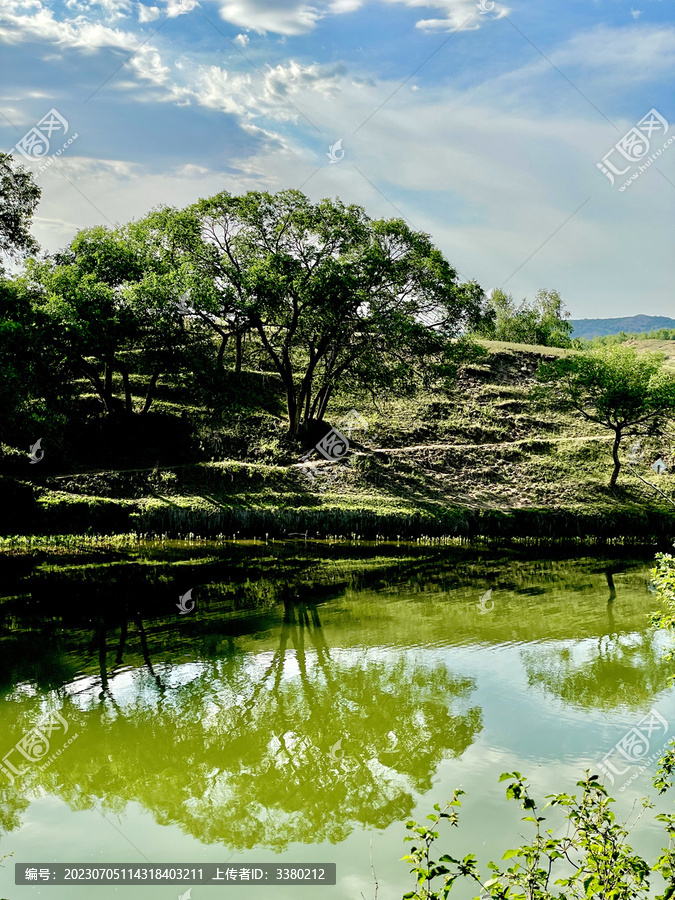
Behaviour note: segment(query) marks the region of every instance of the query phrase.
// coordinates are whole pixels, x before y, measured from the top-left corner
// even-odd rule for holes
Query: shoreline
[[[297,502],[283,506],[247,504],[244,497],[228,498],[229,502],[182,496],[133,499],[72,496],[51,494],[46,503],[37,501],[29,518],[30,526],[9,530],[10,520],[3,529],[6,537],[69,535],[115,536],[125,534],[164,536],[171,539],[191,535],[207,539],[283,538],[296,534],[307,538],[406,541],[427,539],[467,542],[480,541],[583,544],[654,545],[670,553],[675,537],[675,510],[624,503],[612,508],[583,510],[534,507],[480,509],[430,502],[415,505],[378,502],[379,498],[369,498],[321,497],[322,502],[309,505],[306,498],[290,498]]]

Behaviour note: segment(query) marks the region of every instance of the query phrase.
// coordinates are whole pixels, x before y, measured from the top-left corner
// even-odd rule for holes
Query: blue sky
[[[128,221],[161,204],[182,206],[222,190],[302,188],[313,200],[332,195],[363,206],[372,217],[404,216],[414,228],[427,232],[465,279],[476,279],[486,291],[501,286],[519,300],[543,288],[559,290],[574,318],[642,314],[674,316],[675,144],[662,146],[675,132],[675,26],[672,3],[661,0],[602,0],[560,3],[525,0],[505,4],[484,0],[485,12],[472,0],[181,0],[0,0],[2,59],[0,146],[37,172],[45,160],[27,161],[13,148],[53,108],[67,123],[68,135],[53,131],[49,153],[78,136],[37,178],[44,192],[33,230],[45,250],[62,248],[80,227]],[[654,108],[659,116],[636,132],[650,142],[629,143],[610,157],[618,173],[613,186],[596,165]],[[658,148],[662,151],[622,192],[618,189]],[[344,157],[332,164],[327,150],[341,138]]]

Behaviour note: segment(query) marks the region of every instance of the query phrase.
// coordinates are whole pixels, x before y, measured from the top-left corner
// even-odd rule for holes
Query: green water
[[[398,899],[412,884],[403,856],[406,819],[423,817],[460,787],[465,791],[460,828],[445,832],[438,851],[497,860],[528,831],[517,805],[505,801],[501,772],[526,772],[537,796],[573,788],[586,767],[594,769],[630,729],[654,708],[668,728],[651,739],[650,754],[670,736],[675,704],[668,680],[675,666],[663,657],[670,639],[649,627],[649,614],[657,605],[648,588],[651,557],[550,559],[447,548],[440,550],[390,546],[306,545],[302,542],[282,546],[193,544],[149,545],[82,556],[0,560],[0,753],[22,773],[11,778],[0,770],[0,855],[15,852],[0,871],[1,898],[135,897],[176,899],[188,886],[100,887],[14,886],[14,863],[74,862],[80,865],[170,863],[337,863],[337,886],[242,887],[241,896],[374,898],[373,868],[379,885],[378,900]],[[635,798],[651,791],[652,762],[644,772],[624,761],[612,787],[620,811],[629,812]],[[68,725],[51,733],[49,754],[29,763],[12,748],[54,709]],[[665,840],[650,813],[638,824],[630,842],[652,859]],[[193,886],[192,900],[224,896],[226,887]],[[190,589],[195,610],[181,616],[175,603]],[[457,887],[451,896],[476,897],[477,890]],[[674,797],[658,800],[659,809],[672,809]],[[62,749],[45,769],[44,759]]]

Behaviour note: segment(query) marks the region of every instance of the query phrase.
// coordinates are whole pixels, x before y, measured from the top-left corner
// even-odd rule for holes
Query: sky
[[[476,280],[486,292],[501,287],[519,301],[543,289],[558,289],[573,318],[675,314],[673,288],[675,269],[675,7],[671,0],[512,0],[509,5],[490,0],[65,0],[0,0],[0,147],[35,173],[43,192],[32,230],[46,252],[65,247],[80,228],[128,222],[161,205],[184,206],[222,191],[302,189],[313,201],[330,196],[361,205],[372,218],[403,217],[416,230],[427,232],[464,280]]]

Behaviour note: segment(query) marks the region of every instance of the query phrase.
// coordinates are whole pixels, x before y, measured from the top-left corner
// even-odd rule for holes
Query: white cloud
[[[123,49],[133,49],[134,36],[122,33],[87,18],[99,13],[103,21],[110,22],[129,15],[132,9],[132,0],[65,0],[66,8],[77,13],[76,19],[56,20],[53,10],[38,0],[4,0],[0,16],[0,39],[10,43],[25,40],[50,41],[84,49],[99,49],[106,46],[118,46]],[[296,35],[312,31],[325,15],[353,12],[371,0],[316,0],[314,4],[299,0],[276,0],[275,4],[264,0],[220,0],[220,13],[224,20],[243,28],[261,33],[272,32],[282,35]],[[482,21],[476,13],[474,0],[384,0],[384,2],[442,10],[443,18],[419,20],[417,27],[429,30],[451,30],[459,26],[476,29]],[[191,11],[199,3],[195,0],[164,0],[168,17],[176,17]],[[161,15],[160,7],[137,3],[138,21],[142,23],[154,21]],[[249,41],[247,35],[241,34],[234,38],[241,47]],[[495,6],[495,12],[506,10],[506,6]],[[18,14],[34,10],[34,15]]]
[[[199,178],[203,178],[214,175],[209,168],[193,164],[187,164],[176,167],[171,171],[174,176],[188,179]]]
[[[82,17],[66,21],[55,20],[52,10],[42,7],[33,15],[16,15],[16,9],[20,5],[9,0],[0,13],[0,38],[8,43],[18,43],[23,40],[33,40],[58,44],[63,46],[91,51],[108,47],[131,51],[139,47],[140,42],[136,35],[96,23],[91,23]]]
[[[132,55],[127,64],[136,77],[156,85],[165,85],[169,80],[169,69],[162,62],[158,51],[147,43],[142,43],[138,35],[96,22],[90,22],[82,15],[67,21],[57,21],[51,9],[41,8],[32,15],[16,15],[17,4],[9,0],[0,14],[0,39],[8,43],[17,43],[23,40],[37,41],[54,44],[58,47],[76,49],[91,53],[103,49],[116,49]],[[120,10],[124,4],[114,0],[110,0],[110,10],[116,3]],[[124,88],[124,82],[118,79],[116,86],[118,90]]]
[[[128,64],[137,76],[150,82],[155,85],[163,85],[168,82],[170,70],[168,66],[163,65],[161,59],[160,54],[155,50],[149,48],[146,52],[133,54]]]
[[[12,5],[20,10],[38,9],[42,7],[41,0],[15,0],[17,1]]]
[[[128,15],[132,7],[131,0],[65,0],[65,5],[68,9],[73,10],[80,14],[85,13],[95,13],[100,11],[105,19],[113,21]]]
[[[300,0],[276,0],[272,3],[267,0],[221,0],[220,14],[223,19],[234,25],[261,33],[272,32],[285,35],[295,35],[312,31],[325,12]]]
[[[250,39],[247,34],[239,33],[234,39],[234,43],[238,44],[239,46],[244,47],[248,44]]]
[[[631,8],[630,13],[633,18],[633,19],[637,20],[640,16],[642,13],[642,11]]]
[[[347,13],[355,11],[364,5],[365,0],[331,0],[328,8],[331,13]]]
[[[287,143],[279,134],[266,130],[256,120],[262,117],[275,121],[296,122],[302,120],[305,102],[297,102],[297,94],[306,94],[311,98],[321,97],[322,116],[326,114],[325,100],[337,97],[346,87],[361,89],[374,84],[371,80],[348,75],[344,65],[322,66],[318,64],[303,65],[293,60],[269,69],[262,76],[247,72],[232,72],[214,65],[190,67],[183,61],[178,61],[174,67],[185,77],[182,85],[168,84],[168,71],[158,58],[152,60],[147,53],[142,62],[142,70],[145,77],[166,88],[161,100],[195,104],[237,116],[242,126],[278,145]]]
[[[375,0],[315,0],[314,4],[301,0],[276,0],[272,3],[267,0],[221,0],[220,13],[222,18],[234,25],[263,33],[271,32],[283,35],[296,35],[311,32],[321,19],[329,15],[352,13]],[[412,8],[435,10],[441,13],[440,17],[420,19],[416,24],[417,28],[432,31],[475,30],[488,18],[498,17],[506,14],[510,8],[496,2],[489,16],[481,16],[476,8],[475,0],[382,0],[387,3],[394,3]]]
[[[510,11],[509,7],[493,0],[488,0],[486,5],[489,9],[489,14],[483,13],[478,9],[475,0],[385,0],[385,2],[401,4],[410,8],[419,8],[434,9],[441,12],[441,17],[421,19],[416,22],[416,28],[427,31],[439,31],[448,32],[458,30],[466,31],[479,29],[488,19],[502,17]]]
[[[64,154],[58,161],[59,168],[72,180],[88,179],[90,182],[103,180],[110,177],[123,181],[136,177],[142,168],[141,164],[124,160],[114,160],[85,157]]]
[[[156,20],[160,15],[160,9],[155,6],[148,7],[141,3],[138,3],[138,16],[139,22],[144,23]]]
[[[191,88],[191,94],[202,106],[241,116],[245,114],[246,110],[245,106],[235,98],[247,92],[251,79],[249,75],[231,75],[227,71],[215,66],[207,66],[199,69],[196,79]]]
[[[330,67],[318,64],[304,65],[290,59],[287,64],[281,64],[273,68],[269,68],[266,74],[265,92],[268,103],[276,103],[275,94],[295,94],[304,88],[309,88],[327,98],[333,96],[341,90],[347,70],[343,64],[336,64]]]
[[[613,28],[601,25],[576,35],[549,57],[560,67],[574,65],[589,69],[601,70],[600,74],[605,80],[615,73],[620,76],[623,83],[639,80],[656,80],[660,74],[673,69],[675,65],[675,26],[648,25],[644,24]]]
[[[166,10],[166,14],[171,18],[191,12],[200,5],[196,0],[165,0],[167,5]]]

